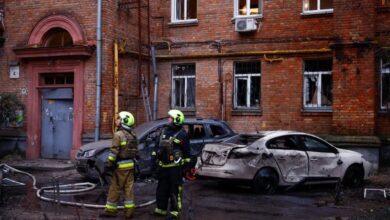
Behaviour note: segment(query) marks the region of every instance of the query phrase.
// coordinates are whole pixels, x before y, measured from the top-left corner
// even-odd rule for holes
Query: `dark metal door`
[[[60,89],[45,89],[41,90],[42,104],[42,133],[41,137],[42,149],[42,158],[61,159],[70,159],[70,151],[72,147],[73,132],[73,93],[71,88],[62,88]]]

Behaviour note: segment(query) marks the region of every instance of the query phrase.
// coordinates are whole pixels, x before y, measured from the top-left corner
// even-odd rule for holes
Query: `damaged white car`
[[[273,193],[278,186],[293,186],[296,184],[305,184],[316,183],[326,181],[336,182],[341,180],[344,185],[353,187],[360,186],[363,182],[372,172],[372,165],[359,153],[353,151],[337,148],[320,138],[311,134],[291,131],[270,131],[254,134],[246,134],[238,135],[234,137],[226,143],[216,144],[207,144],[204,148],[201,155],[198,159],[196,167],[198,176],[220,180],[237,180],[249,182],[256,192],[268,193]]]

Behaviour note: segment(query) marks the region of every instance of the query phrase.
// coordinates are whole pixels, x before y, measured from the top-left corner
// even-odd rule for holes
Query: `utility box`
[[[256,31],[257,29],[257,23],[256,19],[252,18],[243,18],[241,19],[236,19],[235,22],[235,31],[238,32],[247,32]]]

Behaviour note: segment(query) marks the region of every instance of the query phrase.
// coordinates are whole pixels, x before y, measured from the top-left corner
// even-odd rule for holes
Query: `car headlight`
[[[91,157],[95,155],[96,149],[92,149],[94,150],[85,151],[83,155],[85,157]]]

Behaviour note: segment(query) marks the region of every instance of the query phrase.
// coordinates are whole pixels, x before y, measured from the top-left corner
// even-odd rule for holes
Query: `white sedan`
[[[234,136],[227,143],[213,144],[208,144],[204,147],[201,155],[198,159],[196,166],[198,176],[220,180],[237,180],[250,182],[253,188],[256,192],[273,193],[278,186],[291,186],[302,183],[309,184],[321,181],[334,182],[341,180],[344,185],[354,187],[361,186],[363,182],[373,171],[371,163],[366,160],[362,154],[353,151],[337,148],[319,137],[306,133],[290,131],[269,131],[255,134],[245,134]]]

